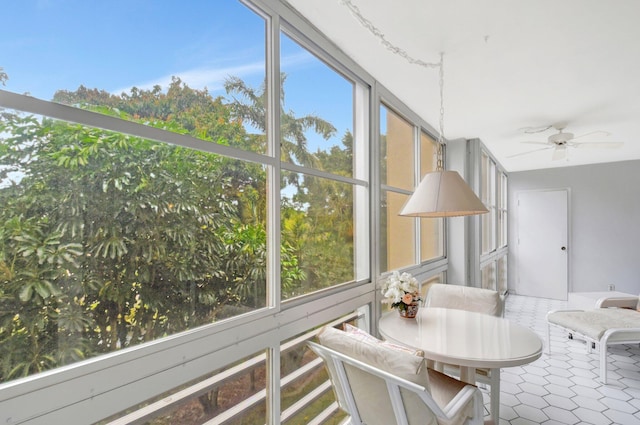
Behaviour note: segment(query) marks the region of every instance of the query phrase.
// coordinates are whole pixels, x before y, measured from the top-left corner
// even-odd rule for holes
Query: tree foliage
[[[0,110],[0,332],[0,382],[27,375],[181,331],[205,323],[266,306],[266,173],[262,166],[204,152],[69,123]],[[228,80],[227,90],[247,96],[227,104],[220,98],[214,98],[205,90],[194,90],[175,77],[165,92],[159,87],[114,95],[95,88],[56,92],[56,101],[247,150],[262,150],[263,135],[248,134],[242,123],[249,121],[256,128],[265,128],[264,89],[254,90],[235,77]],[[283,205],[283,240],[280,253],[283,296],[287,297],[348,279],[352,272],[352,198],[350,185],[304,178],[292,203]],[[283,156],[339,174],[342,167],[350,167],[350,135],[345,136],[346,149],[314,154],[308,152],[304,132],[310,129],[326,137],[336,131],[329,123],[314,116],[296,117],[290,112],[283,117]]]

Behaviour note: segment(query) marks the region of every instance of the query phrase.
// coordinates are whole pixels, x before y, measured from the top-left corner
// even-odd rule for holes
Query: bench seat
[[[640,312],[635,309],[619,308],[600,308],[591,310],[561,310],[549,312],[546,317],[548,322],[547,339],[547,349],[550,353],[550,326],[556,326],[587,341],[587,351],[591,351],[592,346],[598,345],[600,353],[600,379],[605,385],[607,381],[607,367],[606,363],[607,349],[609,345],[618,344],[640,343]]]

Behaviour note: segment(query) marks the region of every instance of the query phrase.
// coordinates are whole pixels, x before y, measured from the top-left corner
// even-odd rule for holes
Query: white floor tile
[[[544,353],[536,362],[520,367],[503,369],[501,376],[501,412],[500,425],[558,425],[562,424],[613,425],[640,425],[640,348],[637,344],[616,346],[609,356],[609,384],[604,386],[599,380],[599,359],[597,349],[588,354],[583,341],[569,340],[564,332],[556,328],[551,329],[551,354]],[[547,326],[545,318],[547,311],[566,308],[566,302],[553,300],[510,295],[506,299],[505,318],[530,328],[542,338],[546,347]]]

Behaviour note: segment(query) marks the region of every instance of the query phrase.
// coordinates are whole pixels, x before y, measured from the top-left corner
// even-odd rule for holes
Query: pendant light
[[[444,170],[443,164],[444,110],[443,89],[444,85],[443,54],[441,53],[440,63],[429,63],[411,56],[406,51],[390,42],[381,30],[361,14],[360,9],[349,0],[342,0],[342,4],[346,6],[361,25],[371,32],[392,53],[401,57],[410,63],[426,68],[439,68],[440,114],[436,171],[426,174],[399,214],[403,216],[426,217],[450,217],[483,214],[489,211],[457,172]]]
[[[443,90],[444,84],[443,53],[439,65],[440,113],[436,170],[425,175],[420,183],[406,203],[399,214],[403,216],[424,217],[449,217],[475,215],[487,213],[488,210],[459,174],[455,171],[444,170],[443,160],[444,109]]]

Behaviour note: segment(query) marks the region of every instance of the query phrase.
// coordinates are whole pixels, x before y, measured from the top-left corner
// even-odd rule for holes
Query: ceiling
[[[370,29],[377,29],[390,44],[406,52],[409,57],[436,64],[444,52],[444,134],[447,139],[479,138],[508,172],[640,159],[640,24],[640,1],[634,0],[446,0],[286,0],[343,51],[434,127],[438,126],[439,114],[438,70],[411,63],[387,47]],[[612,149],[599,145],[590,149],[568,147],[565,159],[553,159],[553,146],[522,143],[527,141],[545,142],[554,129],[528,134],[556,123],[564,123],[567,131],[579,136],[596,131],[606,132],[580,138],[576,142],[622,142],[621,148]],[[361,17],[370,22],[369,27],[362,25],[350,8],[349,3],[357,8]]]

